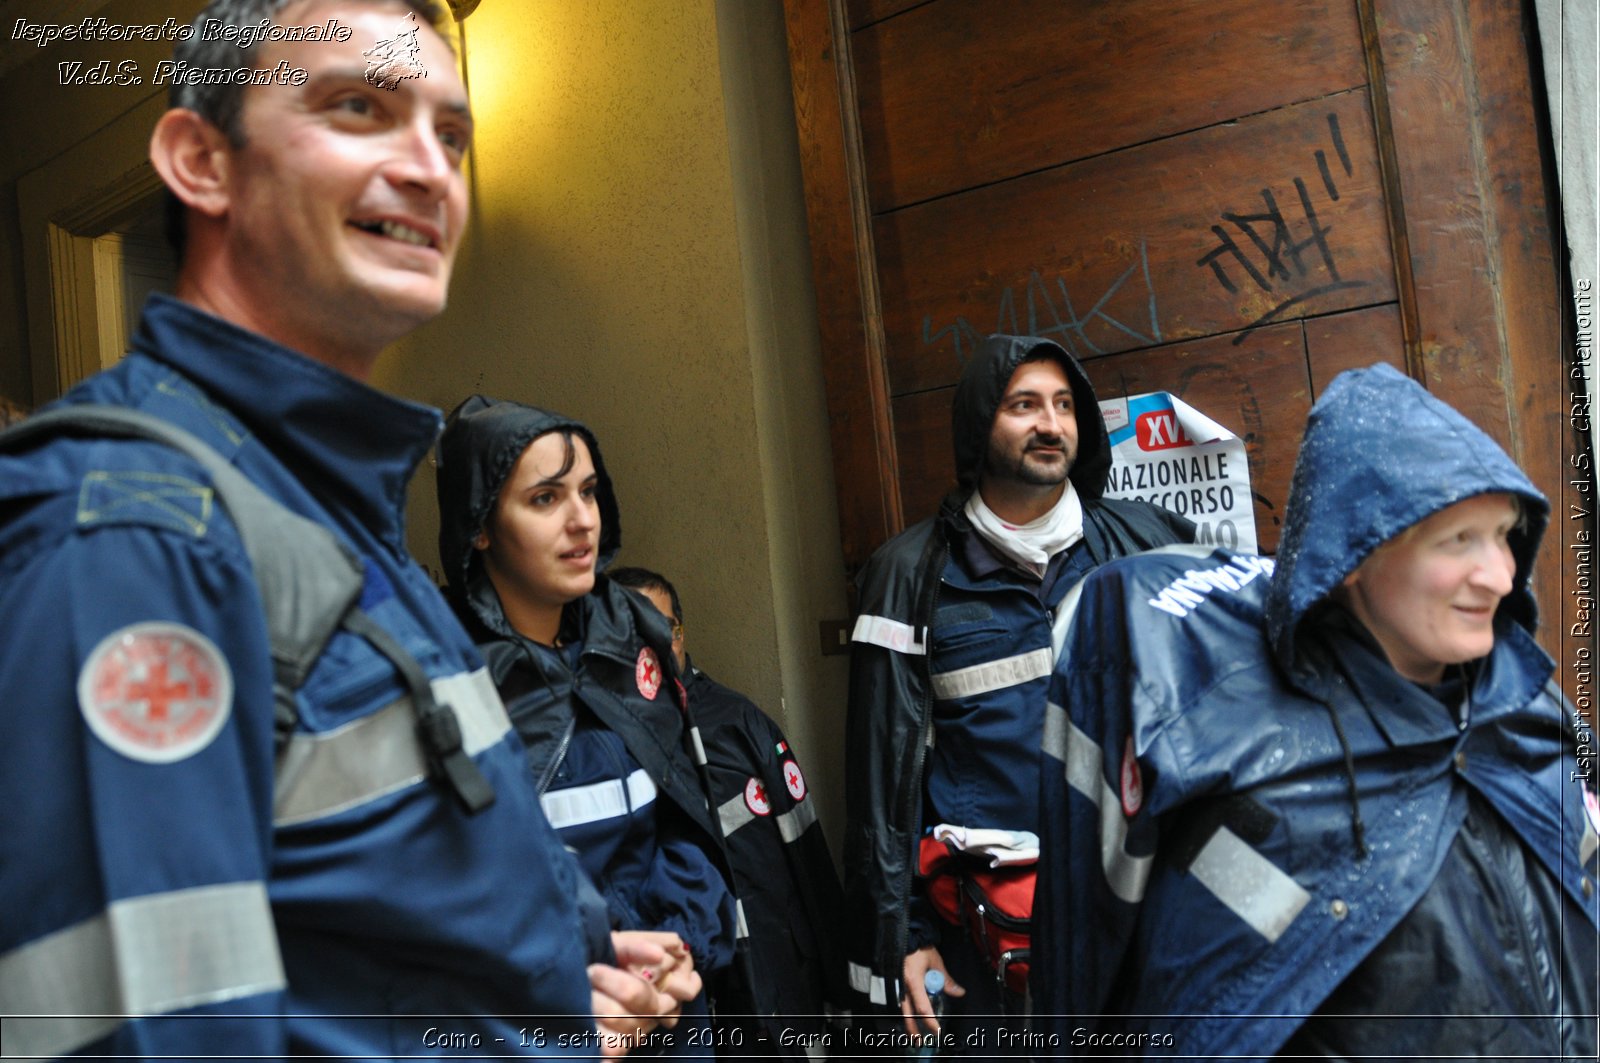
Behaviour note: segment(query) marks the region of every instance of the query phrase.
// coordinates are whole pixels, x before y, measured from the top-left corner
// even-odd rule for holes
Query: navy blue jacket
[[[299,726],[275,772],[273,674],[257,585],[237,535],[197,463],[162,444],[64,437],[0,461],[0,588],[0,706],[7,736],[0,753],[0,887],[0,996],[5,1054],[88,1051],[171,1059],[227,1052],[276,1058],[301,1053],[367,1057],[413,1055],[441,1034],[518,1043],[519,1015],[554,1015],[549,1034],[594,1030],[573,895],[578,872],[543,816],[516,737],[475,649],[405,545],[403,503],[410,474],[439,431],[438,412],[386,396],[287,349],[160,295],[149,301],[131,355],[66,398],[135,407],[167,420],[208,442],[269,496],[335,532],[366,564],[362,607],[422,665],[438,697],[451,705],[495,802],[471,816],[426,772],[404,681],[363,637],[337,632],[298,694]],[[63,1015],[55,1020],[17,1020],[16,1013]]]
[[[719,683],[689,661],[684,684],[707,758],[707,774],[740,907],[740,944],[754,977],[746,990],[732,977],[717,986],[722,1010],[756,1016],[769,1044],[780,1044],[788,1034],[820,1034],[828,1009],[844,1006],[843,967],[835,923],[842,899],[838,878],[809,787],[809,781],[778,725],[747,697]],[[751,1029],[746,1047],[755,1047],[757,1031]],[[799,1055],[798,1049],[779,1054]]]
[[[1176,547],[1104,565],[1065,604],[1045,742],[1043,865],[1037,894],[1033,990],[1042,1055],[1074,1051],[1266,1059],[1301,1035],[1297,1050],[1380,1043],[1385,1054],[1427,1056],[1457,1052],[1594,1056],[1595,837],[1580,779],[1594,771],[1574,754],[1580,719],[1551,682],[1552,663],[1533,641],[1527,574],[1547,517],[1544,498],[1485,434],[1394,371],[1383,366],[1338,377],[1313,410],[1293,481],[1280,561]],[[1439,509],[1490,491],[1517,496],[1527,521],[1511,535],[1516,587],[1498,608],[1493,652],[1462,669],[1461,698],[1404,681],[1362,627],[1327,596],[1375,548]],[[1356,1017],[1301,1024],[1322,1008]],[[1386,1024],[1380,1012],[1419,1016]]]

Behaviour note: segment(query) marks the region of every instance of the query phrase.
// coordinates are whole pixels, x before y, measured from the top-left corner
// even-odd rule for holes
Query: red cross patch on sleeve
[[[130,759],[159,764],[180,761],[204,749],[222,729],[231,713],[232,679],[228,663],[216,646],[198,631],[176,622],[144,622],[126,626],[103,639],[86,658],[78,680],[78,703],[90,730],[104,743]]]

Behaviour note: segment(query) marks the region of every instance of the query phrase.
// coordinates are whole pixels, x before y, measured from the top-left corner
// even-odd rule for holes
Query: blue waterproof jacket
[[[1103,566],[1081,584],[1057,628],[1064,646],[1052,682],[1045,741],[1043,863],[1037,896],[1033,977],[1036,1045],[1041,1056],[1073,1052],[1265,1058],[1279,1051],[1335,994],[1349,1030],[1397,1057],[1456,1053],[1593,1058],[1595,1047],[1596,836],[1582,785],[1594,783],[1592,733],[1551,682],[1552,663],[1533,641],[1528,574],[1547,515],[1545,500],[1487,435],[1392,369],[1380,366],[1338,377],[1313,410],[1295,473],[1277,572],[1266,558],[1171,547]],[[1463,668],[1458,709],[1398,676],[1371,638],[1327,596],[1376,547],[1443,507],[1491,491],[1515,495],[1527,520],[1511,535],[1516,587],[1499,605],[1493,652]],[[1406,954],[1401,924],[1427,947]]]
[[[337,631],[295,699],[299,722],[275,771],[273,678],[258,588],[238,537],[199,464],[162,444],[61,437],[23,454],[0,456],[0,703],[8,735],[0,754],[0,988],[4,1055],[94,1053],[171,1058],[328,1054],[352,1057],[406,1057],[496,1043],[556,1054],[563,1034],[594,1055],[584,949],[573,904],[578,871],[544,818],[519,743],[474,647],[404,545],[403,503],[409,477],[440,429],[437,411],[400,401],[185,304],[154,296],[127,359],[74,389],[65,401],[121,404],[155,414],[208,442],[273,499],[336,533],[365,563],[361,608],[420,664],[435,695],[450,706],[494,802],[472,815],[429,772],[403,676],[368,639]]]

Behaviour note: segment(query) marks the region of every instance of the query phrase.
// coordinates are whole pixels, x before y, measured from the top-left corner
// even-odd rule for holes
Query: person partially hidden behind
[[[1233,1058],[1596,1058],[1597,827],[1592,732],[1552,681],[1553,661],[1536,645],[1529,575],[1549,516],[1546,500],[1498,446],[1467,419],[1385,364],[1337,376],[1312,410],[1294,472],[1278,563],[1225,551],[1165,549],[1104,566],[1087,579],[1063,618],[1064,648],[1052,681],[1041,804],[1044,859],[1036,901],[1034,992],[1040,1056],[1079,1049]]]
[[[1102,498],[1112,460],[1109,439],[1089,379],[1063,347],[1044,339],[996,335],[968,363],[954,395],[951,424],[958,481],[935,517],[916,524],[878,548],[859,579],[860,611],[852,633],[846,783],[848,826],[845,842],[846,937],[858,1012],[899,1016],[910,1034],[939,1030],[923,985],[929,968],[945,972],[949,1031],[961,1045],[975,1025],[1021,1030],[1024,947],[996,949],[1005,940],[972,903],[943,904],[998,863],[1023,915],[1032,900],[1032,866],[1037,850],[1039,745],[1052,660],[1051,627],[1054,610],[1077,580],[1101,563],[1145,548],[1192,539],[1191,523],[1146,502]]]
[[[609,570],[610,580],[647,598],[671,626],[672,648],[705,753],[712,804],[717,811],[742,916],[740,958],[749,965],[748,992],[732,978],[714,981],[721,1011],[752,1016],[739,1053],[801,1054],[804,1040],[825,1040],[828,1013],[845,1005],[841,952],[835,927],[842,894],[806,774],[801,769],[799,757],[777,724],[746,696],[721,684],[695,665],[688,652],[683,607],[676,587],[661,574],[638,566]]]

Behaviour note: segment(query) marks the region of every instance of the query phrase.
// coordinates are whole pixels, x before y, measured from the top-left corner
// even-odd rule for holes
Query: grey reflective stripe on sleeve
[[[690,731],[696,766],[706,767],[709,763],[702,741],[699,728],[695,725]]]
[[[290,825],[332,815],[424,781],[428,773],[427,759],[416,734],[416,715],[409,697],[402,697],[374,713],[327,733],[294,733],[285,748],[277,774],[274,813],[274,826]],[[504,739],[511,727],[508,716],[485,668],[430,681],[434,697],[454,710],[466,754],[474,756]]]
[[[653,802],[657,794],[656,785],[643,768],[632,771],[625,781],[616,779],[558,790],[547,791],[540,800],[551,826],[557,830],[619,817]]]
[[[0,1012],[7,1016],[0,1026],[0,1056],[54,1056],[75,1051],[113,1032],[128,1017],[162,1014],[283,989],[285,980],[265,887],[257,881],[185,889],[121,900],[91,918],[0,955]]]
[[[790,810],[775,817],[780,834],[785,843],[794,843],[818,819],[814,807],[808,796]],[[737,831],[758,818],[749,808],[742,793],[722,803],[718,808],[718,816],[724,837],[730,837]]]
[[[934,696],[942,700],[984,693],[1022,684],[1051,674],[1054,656],[1051,648],[1040,648],[1022,654],[950,671],[931,675],[931,685]]]
[[[1092,739],[1073,724],[1063,708],[1047,702],[1042,749],[1047,755],[1064,763],[1065,778],[1070,787],[1098,807],[1100,862],[1109,888],[1120,899],[1131,904],[1142,900],[1152,867],[1152,856],[1134,856],[1126,851],[1127,823],[1119,797],[1104,779],[1101,768],[1103,756],[1100,748]]]
[[[735,899],[736,909],[736,939],[746,939],[750,937],[750,933],[742,901],[743,900]]]
[[[777,821],[781,836],[786,843],[792,843],[801,837],[804,833],[817,820],[816,812],[808,796],[789,811],[778,816]]]
[[[848,966],[848,978],[850,986],[855,991],[866,995],[873,1004],[883,1005],[887,1003],[887,991],[885,981],[882,977],[873,975],[866,966],[851,962]]]
[[[1310,894],[1295,881],[1226,827],[1219,827],[1191,864],[1190,873],[1227,907],[1270,942],[1275,942],[1310,900]]]
[[[852,631],[851,640],[878,646],[906,654],[926,655],[926,644],[916,637],[916,631],[911,625],[885,617],[864,614],[858,617]]]
[[[742,793],[722,803],[717,810],[723,837],[729,837],[756,817],[755,813],[750,811]]]

